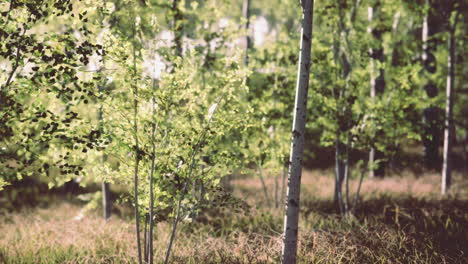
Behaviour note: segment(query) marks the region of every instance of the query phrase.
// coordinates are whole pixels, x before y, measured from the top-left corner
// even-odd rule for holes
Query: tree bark
[[[271,206],[270,199],[268,193],[267,187],[264,179],[261,165],[258,165],[258,170],[260,181],[261,181],[262,189],[264,193],[265,198],[267,207],[270,208]]]
[[[443,160],[442,178],[441,191],[444,196],[447,193],[450,187],[451,183],[452,160],[453,122],[453,92],[454,86],[455,68],[455,38],[456,26],[458,18],[459,12],[456,13],[454,25],[449,29],[450,32],[448,44],[449,51],[448,62],[447,87],[446,88],[446,107],[445,116],[444,137]]]
[[[348,215],[350,207],[349,192],[349,147],[350,143],[349,136],[349,131],[346,136],[345,154],[344,171],[345,194],[344,207],[344,211],[345,215]]]
[[[109,183],[105,182],[102,182],[102,192],[103,212],[103,216],[106,220],[110,218],[111,214],[111,205],[112,207],[110,196],[110,187]]]
[[[133,96],[134,120],[133,129],[135,145],[134,150],[135,159],[134,176],[134,202],[135,228],[137,244],[138,254],[138,260],[140,264],[142,263],[142,255],[140,233],[140,223],[139,206],[138,191],[139,169],[139,165],[140,155],[139,150],[138,127],[138,89],[136,75],[136,50],[135,43],[133,43],[133,63],[134,73]],[[136,25],[134,25],[133,30],[133,41],[135,41],[136,31]]]
[[[353,211],[354,213],[357,208],[359,203],[359,197],[362,184],[363,181],[366,173],[366,170],[363,164],[363,168],[362,168],[360,177],[357,189],[355,195],[353,205]]]
[[[334,201],[337,206],[338,206],[341,215],[344,215],[344,209],[342,192],[342,188],[344,176],[344,171],[345,163],[343,160],[343,153],[342,144],[339,138],[339,131],[337,131],[337,137],[335,145],[335,182]]]
[[[153,119],[152,121],[151,138],[152,152],[150,172],[149,179],[149,194],[150,198],[149,213],[149,227],[148,240],[149,264],[153,264],[153,243],[154,211],[154,197],[153,188],[155,166],[156,150],[155,134],[157,129],[157,125],[155,121],[156,117],[156,104],[154,94],[152,97],[152,115]],[[157,80],[153,79],[152,86],[152,92],[154,93],[156,89],[156,81]]]
[[[313,0],[301,0],[303,15],[300,54],[297,82],[295,101],[290,160],[288,189],[284,227],[282,251],[282,264],[292,264],[296,263],[298,235],[299,205],[300,199],[300,191],[302,168],[302,163],[304,144],[304,136],[306,120],[307,98],[308,93],[311,56],[312,28],[313,14]]]
[[[368,7],[368,20],[369,24],[367,30],[367,31],[371,38],[375,38],[379,43],[378,49],[373,49],[372,44],[369,49],[370,59],[370,96],[373,103],[377,95],[383,93],[385,86],[385,73],[384,69],[378,69],[378,76],[376,76],[376,71],[374,61],[375,60],[382,62],[384,61],[383,50],[381,43],[382,43],[382,33],[373,29],[371,25],[374,18],[376,12],[381,11],[376,7]],[[375,176],[384,177],[384,172],[383,163],[380,163],[378,167],[374,165],[377,159],[382,159],[383,153],[375,148],[375,147],[371,145],[369,153],[369,177],[374,178]]]
[[[276,174],[274,178],[274,200],[275,208],[278,208],[279,206],[279,197],[278,193],[279,187],[279,174]]]
[[[374,65],[374,61],[372,57],[370,57],[370,96],[373,103],[375,100],[375,88]],[[369,169],[369,178],[373,178],[375,177],[374,170],[372,167],[375,161],[375,148],[371,146],[369,153],[369,162],[368,162],[370,166]],[[368,34],[371,35],[372,31],[371,22],[372,24],[373,16],[373,7],[369,6],[371,7],[368,7],[368,20],[369,24],[367,30]],[[370,54],[374,53],[373,52],[372,46],[369,50],[369,54]]]
[[[249,62],[249,58],[248,53],[251,47],[251,39],[249,30],[250,24],[250,4],[251,6],[250,0],[244,0],[242,10],[243,16],[246,20],[246,22],[244,26],[245,32],[246,30],[245,41],[244,64],[246,66],[248,66]]]
[[[102,196],[103,216],[106,220],[110,218],[112,205],[110,197],[110,186],[108,182],[103,181],[101,185]],[[103,114],[102,105],[101,105],[98,112],[98,116],[99,128],[102,133],[103,119]],[[102,67],[98,70],[101,72],[105,69],[106,65],[105,55],[104,57],[105,52],[104,47],[101,51]],[[105,85],[104,81],[102,84],[98,86],[98,88],[100,95],[101,100],[102,98],[102,93],[104,89]],[[103,19],[103,17],[101,17],[100,22],[101,27],[104,28]],[[103,155],[101,158],[101,166],[103,165],[105,157]],[[106,1],[104,1],[104,4],[106,4]],[[103,15],[102,12],[101,15]]]
[[[101,184],[102,197],[103,215],[104,219],[107,220],[111,217],[111,214],[112,204],[110,196],[111,196],[110,189],[110,184],[107,182],[103,181]],[[102,130],[102,124],[103,114],[102,107],[100,107],[98,114],[99,126],[100,130]],[[103,155],[101,158],[101,166],[103,165],[105,157]],[[103,88],[104,85],[100,85],[102,86],[99,86],[99,91],[102,92]]]
[[[172,26],[172,30],[174,34],[175,55],[180,57],[182,54],[183,49],[182,46],[183,27],[182,23],[183,15],[178,5],[179,5],[180,0],[173,0],[171,9],[174,14],[173,17]]]
[[[175,239],[177,228],[177,226],[179,222],[181,214],[182,201],[184,198],[184,193],[186,190],[186,186],[188,185],[184,185],[184,187],[179,197],[177,205],[176,213],[172,227],[171,235],[170,236],[168,245],[165,256],[164,264],[167,264],[169,261],[171,251],[173,243]]]
[[[148,214],[145,214],[145,217],[143,231],[143,258],[145,263],[148,263],[148,258],[149,254],[148,253],[149,249],[148,232],[148,221],[149,219]]]
[[[337,109],[336,120],[338,127],[335,132],[336,133],[335,146],[335,183],[334,202],[338,206],[341,215],[345,215],[345,206],[343,203],[343,199],[342,186],[345,179],[346,168],[348,161],[348,157],[346,154],[348,147],[341,142],[340,136],[344,133],[348,139],[350,122],[347,116],[341,113],[347,113],[350,106],[346,103],[343,104],[337,107],[342,107]],[[337,99],[346,98],[349,85],[349,81],[348,77],[352,70],[352,66],[345,51],[340,48],[342,39],[335,39],[333,45],[334,58],[337,64],[341,62],[342,69],[341,74],[341,78],[346,81],[346,85],[340,89],[339,94],[335,95]],[[343,5],[339,5],[339,23],[338,21],[339,35],[345,36],[344,40],[349,46],[349,34],[350,30],[347,25],[344,18],[346,16]],[[358,7],[359,7],[360,1],[355,1],[354,6],[351,12],[351,27],[354,24]],[[346,123],[346,128],[342,127],[343,122]]]

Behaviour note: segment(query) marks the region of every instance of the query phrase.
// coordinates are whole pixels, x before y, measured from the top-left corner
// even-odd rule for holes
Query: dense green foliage
[[[82,118],[83,108],[97,97],[94,83],[100,78],[83,70],[100,46],[90,42],[87,26],[82,20],[82,15],[73,10],[73,4],[69,1],[47,1],[43,3],[35,2],[12,1],[11,3],[2,3],[1,24],[1,56],[5,65],[2,69],[1,104],[1,166],[2,182],[33,175],[44,175],[50,183],[64,182],[73,176],[80,175],[83,169],[83,157],[79,153],[100,143],[100,133],[94,126]],[[53,23],[58,19],[68,22],[62,25]],[[80,27],[71,27],[74,23]],[[83,35],[78,40],[77,34]]]

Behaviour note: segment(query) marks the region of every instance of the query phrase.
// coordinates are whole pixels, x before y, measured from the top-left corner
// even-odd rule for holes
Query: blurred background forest
[[[253,263],[278,263],[281,256],[281,239],[287,184],[301,35],[301,1],[292,0],[60,0],[0,0],[0,263]],[[312,45],[300,209],[298,263],[468,263],[468,45],[468,2],[453,0],[316,0],[314,4]]]

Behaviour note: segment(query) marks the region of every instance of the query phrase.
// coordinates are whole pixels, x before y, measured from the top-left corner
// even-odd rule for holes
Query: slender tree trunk
[[[346,139],[345,152],[344,171],[345,192],[344,211],[346,216],[349,212],[350,205],[349,198],[349,132],[347,132]]]
[[[335,186],[334,201],[338,206],[342,217],[345,213],[345,206],[343,200],[342,187],[344,180],[347,160],[346,153],[347,151],[344,145],[341,141],[340,137],[342,133],[349,134],[349,128],[344,129],[340,126],[336,129],[335,152]],[[341,63],[342,67],[341,78],[346,81],[346,85],[339,91],[338,99],[346,98],[349,84],[349,75],[352,69],[352,66],[348,59],[347,54],[340,47],[342,39],[335,39],[333,45],[334,58],[337,63]],[[339,19],[338,26],[340,33],[339,35],[345,37],[345,42],[349,44],[349,30],[345,21],[344,20],[345,14],[343,5],[339,5]],[[341,109],[336,110],[342,112],[337,114],[337,123],[344,121],[349,125],[349,120],[339,120],[346,117],[340,114],[349,111],[349,106],[345,103],[342,107],[340,104]],[[359,7],[360,1],[355,1],[351,14],[351,25],[353,25],[355,20],[358,7]]]
[[[374,61],[372,57],[370,57],[370,96],[373,103],[375,100],[375,86]],[[374,172],[373,165],[375,161],[375,148],[371,146],[369,153],[369,161],[368,163],[370,164],[369,171],[369,178],[374,178],[375,176]],[[373,18],[373,7],[369,6],[371,7],[368,7],[368,20],[369,24],[367,28],[367,31],[370,36],[372,33],[372,29],[371,25]],[[370,54],[374,53],[373,52],[372,46],[369,50],[369,54]]]
[[[172,228],[171,234],[168,245],[165,257],[164,263],[167,264],[169,260],[172,247],[173,243],[175,239],[177,228],[178,223],[179,223],[182,211],[182,202],[184,198],[187,191],[188,186],[186,181],[183,187],[180,194],[177,205],[177,209]],[[208,131],[217,106],[221,99],[217,102],[213,111],[210,116],[207,124],[197,141],[196,145],[190,159],[190,164],[189,171],[187,175],[187,179],[192,179],[194,167],[196,166],[195,159],[197,154],[201,147],[201,145]]]
[[[112,205],[110,197],[110,184],[104,181],[101,184],[102,197],[103,215],[104,219],[106,219],[106,220],[110,218],[111,214]],[[103,122],[103,115],[102,104],[98,112],[99,129],[100,129],[102,133]],[[105,69],[106,65],[104,47],[101,51],[102,56],[101,57],[102,63],[102,67],[98,70],[101,72]],[[102,84],[98,86],[98,88],[100,95],[101,100],[102,98],[102,93],[104,89],[106,83],[102,83]],[[101,27],[104,28],[103,19],[103,17],[101,17],[100,22]],[[103,155],[101,158],[101,165],[102,167],[105,159]],[[104,0],[105,5],[107,1]],[[101,12],[100,15],[104,15]]]
[[[378,94],[382,94],[385,88],[385,72],[383,68],[378,69],[378,76],[376,73],[375,64],[375,60],[383,63],[384,59],[382,44],[382,32],[378,30],[374,30],[371,25],[374,19],[375,15],[382,11],[377,7],[368,7],[368,24],[367,31],[371,38],[376,39],[379,43],[378,47],[375,50],[372,46],[369,48],[370,60],[370,93],[371,101],[375,103],[375,99]],[[384,169],[382,161],[376,169],[375,163],[377,159],[381,159],[383,157],[383,153],[371,146],[369,153],[369,177],[374,178],[375,176],[384,177]],[[379,135],[375,135],[376,139]],[[399,15],[395,17],[398,19]]]
[[[248,66],[249,62],[249,59],[248,52],[251,48],[251,39],[249,30],[250,24],[250,4],[251,6],[250,0],[244,0],[242,10],[243,16],[246,20],[246,24],[244,26],[245,32],[246,30],[245,41],[244,61],[244,66]]]
[[[261,183],[263,191],[266,201],[267,207],[271,207],[270,199],[268,193],[267,187],[263,176],[263,172],[261,167],[262,166],[258,165],[258,170],[259,176]]]
[[[148,263],[148,253],[149,249],[148,230],[148,214],[145,214],[144,226],[143,235],[144,233],[143,240],[143,258],[145,263]]]
[[[464,167],[465,173],[468,173],[468,129],[465,129],[465,136],[463,146],[462,145],[463,150],[463,154],[464,158],[463,158],[465,166],[464,164]]]
[[[341,215],[344,215],[345,210],[343,202],[342,189],[343,182],[344,176],[344,169],[345,165],[343,159],[344,154],[343,151],[343,145],[340,140],[339,137],[339,131],[337,131],[337,137],[335,145],[335,185],[334,200],[338,207]]]
[[[149,194],[150,198],[149,219],[149,259],[149,264],[153,264],[153,238],[154,216],[154,199],[153,188],[155,166],[156,150],[155,134],[157,127],[157,125],[155,121],[156,117],[156,112],[155,99],[153,94],[152,98],[152,116],[153,120],[152,121],[151,140],[152,150],[151,165],[149,179]],[[153,79],[152,88],[153,93],[155,92],[156,88],[156,80]]]
[[[278,194],[279,184],[279,174],[276,174],[274,178],[274,198],[275,208],[278,208],[279,206],[279,198],[278,200],[279,196]]]
[[[139,167],[140,155],[139,150],[138,127],[138,87],[136,81],[136,74],[137,76],[136,67],[136,48],[134,42],[133,47],[133,60],[134,74],[133,78],[135,78],[133,86],[134,98],[134,120],[133,129],[135,145],[134,152],[135,156],[134,179],[134,201],[135,207],[134,211],[135,217],[135,227],[137,243],[138,253],[138,260],[140,264],[142,263],[142,258],[140,232],[140,221],[139,208],[138,189]],[[133,31],[133,41],[135,41],[136,29],[136,25],[134,25]]]
[[[112,207],[110,196],[110,188],[109,183],[105,182],[102,182],[102,192],[103,198],[102,196],[103,208],[103,216],[106,220],[110,218],[111,214],[111,205]]]
[[[358,185],[355,195],[353,205],[353,211],[357,208],[359,201],[359,197],[362,184],[363,181],[366,173],[366,167],[363,167],[361,171],[360,179]]]
[[[308,93],[311,56],[312,29],[313,13],[313,0],[301,0],[303,15],[300,54],[295,103],[294,112],[294,119],[292,131],[292,138],[290,160],[288,190],[284,227],[282,251],[282,264],[295,264],[297,253],[298,231],[299,210],[300,202],[300,191],[302,168],[302,163],[304,144],[304,138],[307,110],[307,97]]]
[[[183,25],[181,24],[183,17],[183,15],[178,5],[179,5],[180,0],[172,0],[172,6],[171,8],[174,15],[172,23],[172,28],[174,35],[174,41],[176,56],[182,56],[182,43],[183,29]]]
[[[181,194],[180,194],[178,202],[177,207],[176,215],[173,222],[171,234],[166,252],[164,263],[165,264],[167,264],[169,261],[171,251],[173,243],[174,242],[177,228],[180,219],[181,211],[181,204],[184,197],[184,194],[186,185],[185,185]]]
[[[150,264],[153,264],[154,255],[153,246],[153,242],[154,238],[153,234],[154,224],[154,177],[155,168],[156,150],[156,144],[155,133],[158,128],[158,124],[156,124],[156,107],[155,94],[157,86],[156,75],[156,67],[154,64],[153,71],[152,87],[151,108],[152,113],[151,132],[151,145],[152,149],[151,164],[149,176],[149,194],[150,198],[149,213],[149,231],[148,235],[149,239],[148,248],[149,256],[148,256]],[[155,51],[153,51],[153,55],[155,58]]]
[[[107,220],[111,217],[112,204],[110,196],[111,196],[110,189],[110,184],[107,182],[103,181],[101,184],[102,194],[103,218]],[[102,124],[103,114],[102,107],[101,107],[98,114],[99,116],[99,124],[101,131],[102,129]],[[103,155],[101,158],[101,165],[102,167],[105,158]],[[101,93],[103,89],[103,85],[102,84],[99,88],[99,89]]]
[[[137,122],[135,119],[134,125],[135,141],[135,157],[134,180],[134,194],[135,218],[136,224],[135,228],[136,228],[137,241],[138,251],[139,263],[142,263],[141,249],[140,234],[140,228],[139,205],[138,192],[138,188],[139,160],[139,144],[137,135],[138,131],[138,127]],[[136,101],[138,100],[136,98],[135,100],[134,106],[135,110],[135,114],[134,118],[136,119],[137,117],[137,110],[138,105]]]
[[[452,160],[453,126],[453,97],[455,70],[455,38],[456,26],[458,18],[459,12],[456,13],[454,25],[450,28],[450,32],[448,48],[449,48],[448,67],[446,95],[446,110],[445,117],[444,138],[443,161],[442,178],[441,191],[444,196],[447,193],[450,187],[451,183]]]

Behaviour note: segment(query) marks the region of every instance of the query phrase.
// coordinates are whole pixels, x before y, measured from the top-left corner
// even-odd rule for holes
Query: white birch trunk
[[[110,188],[109,183],[105,182],[102,182],[102,193],[103,211],[103,216],[106,220],[110,218],[111,214],[111,207],[110,192]]]
[[[425,61],[427,58],[427,53],[428,43],[427,45],[428,37],[428,15],[427,13],[424,17],[422,31],[422,61]],[[426,0],[426,5],[430,5],[427,2]]]
[[[306,120],[307,97],[308,93],[311,56],[312,26],[313,14],[313,0],[301,0],[303,15],[300,53],[296,92],[292,133],[292,138],[289,169],[289,177],[287,193],[286,212],[284,223],[284,227],[282,251],[282,264],[295,264],[296,262],[298,235],[299,205],[300,197],[300,190],[303,152],[304,146],[304,135]]]
[[[448,61],[448,65],[449,71],[447,76],[446,107],[444,133],[443,161],[442,177],[442,181],[441,190],[442,194],[446,194],[450,186],[451,180],[451,166],[452,138],[452,125],[453,97],[453,68],[452,40],[451,38],[450,43],[450,53]]]
[[[140,221],[139,204],[138,193],[139,171],[139,167],[140,155],[139,150],[138,127],[138,87],[137,80],[135,79],[132,87],[133,91],[133,109],[134,113],[133,120],[133,129],[135,145],[134,152],[135,158],[134,173],[134,177],[133,181],[134,185],[134,200],[135,230],[137,243],[138,255],[138,263],[141,264],[143,263],[142,258],[142,251],[140,233]],[[136,48],[135,44],[136,30],[136,24],[133,24],[133,30],[132,43],[134,75],[136,76]]]
[[[251,41],[249,29],[250,25],[250,0],[244,0],[242,12],[243,12],[243,16],[246,20],[246,24],[244,26],[245,31],[246,29],[245,44],[244,63],[245,66],[248,66],[249,63],[249,59],[248,52],[251,47]]]
[[[454,70],[455,62],[455,36],[456,26],[458,18],[459,12],[456,13],[454,25],[450,29],[449,43],[448,72],[447,76],[446,99],[446,110],[445,117],[444,136],[443,159],[442,179],[441,190],[442,194],[446,194],[451,184],[451,178],[452,162],[451,158],[452,154],[453,124],[453,92],[454,86],[455,68]]]
[[[101,184],[102,197],[103,215],[104,219],[108,220],[111,216],[111,209],[112,205],[110,197],[110,184],[107,182],[103,181]],[[103,111],[101,106],[98,112],[98,114],[99,128],[102,129]],[[102,63],[102,67],[98,70],[100,71],[104,70],[106,65],[106,62],[104,54],[104,49],[100,52],[104,55],[101,56]],[[100,95],[101,96],[104,89],[105,82],[98,86]],[[103,22],[103,18],[100,19],[100,24],[103,29],[105,26]],[[105,157],[103,155],[101,158],[101,166],[103,166],[104,161]],[[104,1],[104,4],[106,4],[106,1]]]
[[[172,2],[171,11],[174,12],[172,24],[172,30],[174,34],[174,47],[176,56],[182,56],[183,49],[182,44],[183,30],[182,25],[177,23],[183,18],[183,15],[178,5],[179,5],[180,0],[173,0]]]

